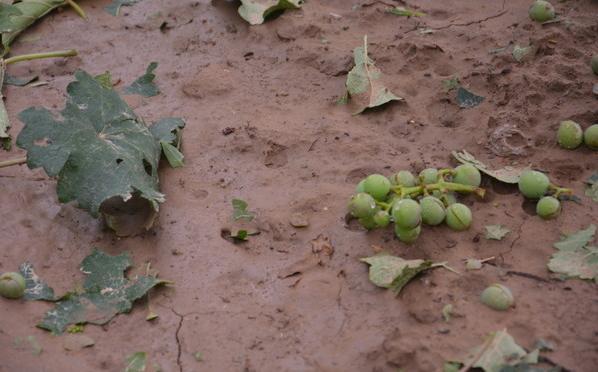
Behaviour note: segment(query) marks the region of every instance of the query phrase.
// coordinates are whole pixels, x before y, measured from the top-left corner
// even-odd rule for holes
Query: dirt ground
[[[188,122],[183,136],[186,167],[160,169],[161,187],[167,196],[155,229],[139,237],[118,239],[84,211],[57,202],[54,182],[41,171],[19,166],[0,170],[0,271],[11,271],[28,259],[59,294],[83,280],[78,264],[96,246],[112,254],[129,251],[138,265],[148,261],[176,286],[152,291],[151,303],[160,318],[146,322],[147,301],[140,301],[129,315],[120,315],[105,327],[87,326],[84,333],[97,341],[94,347],[75,352],[63,350],[63,338],[35,328],[50,303],[0,300],[0,371],[121,371],[129,354],[142,350],[165,371],[438,371],[444,360],[458,357],[482,342],[487,333],[505,328],[528,350],[541,338],[556,345],[546,356],[571,371],[596,371],[598,367],[598,286],[582,280],[559,281],[545,267],[561,233],[576,231],[598,221],[598,206],[583,195],[584,181],[598,165],[597,153],[584,148],[569,152],[555,145],[554,134],[559,121],[570,118],[585,126],[598,121],[598,102],[590,90],[598,80],[588,66],[592,53],[598,53],[598,2],[590,0],[553,2],[563,21],[543,26],[530,21],[526,12],[531,1],[408,1],[407,6],[427,13],[425,17],[408,19],[387,14],[381,1],[309,0],[300,11],[290,11],[260,26],[249,26],[237,15],[235,2],[145,0],[114,17],[102,10],[110,1],[80,1],[90,18],[86,23],[66,8],[45,18],[17,41],[12,54],[76,48],[80,56],[66,60],[36,61],[9,67],[12,75],[39,74],[47,86],[4,89],[14,137],[22,127],[16,115],[29,106],[64,107],[65,88],[78,68],[97,75],[107,70],[127,84],[143,73],[150,60],[159,62],[157,82],[162,94],[153,98],[127,97],[129,104],[149,122],[168,116],[181,116]],[[556,183],[572,187],[584,203],[566,203],[557,220],[541,221],[515,188],[485,180],[487,199],[464,198],[475,216],[472,228],[464,233],[426,226],[418,242],[409,247],[393,238],[391,228],[368,233],[345,221],[346,204],[357,182],[366,174],[451,166],[450,150],[466,149],[495,166],[531,164],[548,172]],[[357,116],[335,103],[343,91],[347,72],[352,66],[352,49],[361,44],[367,33],[370,55],[385,74],[388,88],[406,100]],[[369,283],[366,265],[357,259],[374,253],[373,245],[404,257],[447,261],[463,275],[440,269],[428,271],[408,284],[398,297]],[[258,214],[261,233],[242,245],[222,239],[220,230],[229,223],[232,197],[244,198]],[[517,307],[505,312],[496,312],[479,303],[479,292],[495,281],[512,288]],[[487,98],[478,108],[458,109],[454,96],[443,92],[441,81],[458,75],[464,86]],[[281,278],[312,252],[312,241],[320,235],[329,238],[335,252],[323,265],[304,265],[302,274]],[[540,47],[533,61],[514,63],[507,46],[531,42]],[[500,242],[483,238],[484,225],[501,223],[513,231]],[[463,258],[497,256],[496,261],[478,271],[464,272]],[[29,347],[15,347],[14,340],[34,335],[44,352],[33,356]],[[288,224],[292,213],[306,214],[310,226],[300,230]],[[458,316],[445,323],[440,310],[450,303]],[[25,154],[18,148],[0,154],[0,161]],[[422,34],[417,27],[435,31]],[[193,356],[201,351],[203,362]]]

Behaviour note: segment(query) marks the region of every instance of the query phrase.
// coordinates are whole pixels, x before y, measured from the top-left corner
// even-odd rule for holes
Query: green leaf
[[[236,240],[241,241],[247,241],[250,235],[251,236],[258,235],[260,232],[256,230],[240,229],[233,229],[230,233],[230,237]]]
[[[374,256],[360,259],[360,261],[364,262],[370,265],[369,272],[369,280],[374,284],[380,287],[390,289],[394,291],[398,294],[407,283],[418,274],[432,266],[432,261],[418,259],[414,260],[406,260],[399,257],[390,255],[386,253],[382,253]]]
[[[183,160],[184,158],[183,154],[175,147],[169,143],[164,141],[161,141],[162,150],[165,156],[171,167],[175,168],[182,167],[184,164]]]
[[[57,334],[64,332],[70,324],[80,324],[87,323],[102,325],[108,323],[116,314],[130,312],[134,301],[142,297],[152,288],[165,282],[153,276],[139,276],[132,280],[127,279],[123,273],[133,264],[128,253],[124,253],[117,256],[110,256],[96,249],[82,261],[81,270],[86,275],[82,293],[70,293],[57,302],[55,308],[47,312],[43,320],[37,326]]]
[[[458,362],[457,362],[448,361],[444,363],[443,368],[443,372],[459,372],[463,364]]]
[[[127,363],[124,372],[141,372],[145,371],[146,367],[147,359],[147,354],[144,352],[136,352],[127,357],[126,362]]]
[[[19,271],[25,279],[26,283],[26,287],[24,297],[24,299],[29,300],[42,300],[53,301],[57,298],[55,298],[54,290],[45,283],[35,272],[31,263],[25,262],[19,266]]]
[[[108,89],[112,89],[113,87],[112,77],[110,72],[108,71],[107,71],[102,74],[96,75],[94,78],[101,86]]]
[[[183,160],[185,156],[179,151],[181,131],[185,126],[185,122],[179,118],[165,118],[155,123],[150,127],[150,131],[155,138],[159,141],[162,151],[170,165],[174,168],[181,167],[184,165]]]
[[[121,6],[131,6],[141,1],[142,0],[113,0],[112,3],[104,8],[105,11],[114,16],[118,16],[120,11]]]
[[[355,65],[349,73],[347,77],[346,88],[350,99],[349,102],[352,106],[354,114],[358,114],[369,108],[380,106],[394,100],[402,101],[403,99],[394,95],[390,90],[383,85],[381,81],[382,77],[381,71],[375,66],[373,61],[369,58],[367,50],[367,36],[364,36],[364,46],[355,48],[354,51],[354,61]]]
[[[472,349],[462,362],[466,365],[471,365],[472,368],[480,368],[486,372],[499,372],[505,366],[512,366],[523,362],[533,364],[537,362],[537,354],[532,353],[528,354],[522,347],[517,344],[513,338],[505,329],[491,334],[489,336],[483,344]],[[534,361],[534,355],[536,360]]]
[[[248,221],[252,221],[255,216],[254,213],[250,212],[247,210],[248,206],[248,203],[241,199],[236,198],[232,200],[233,212],[233,219],[236,221],[240,219],[244,219]]]
[[[471,108],[476,106],[483,102],[485,98],[483,96],[479,96],[473,93],[462,87],[459,87],[457,91],[457,100],[459,107],[464,108]]]
[[[8,74],[5,73],[4,78],[3,84],[6,85],[10,85],[22,87],[25,86],[38,79],[38,76],[34,75],[29,76],[21,78],[19,77],[12,76]]]
[[[598,172],[596,172],[586,181],[587,187],[585,193],[585,195],[591,198],[594,202],[598,202]]]
[[[22,14],[20,10],[16,6],[3,3],[0,2],[0,33],[11,32],[16,27],[12,20],[12,16],[17,16]]]
[[[562,274],[570,278],[576,278],[593,280],[598,284],[598,247],[588,245],[593,239],[596,232],[596,226],[592,224],[586,229],[565,237],[558,242],[554,243],[554,247],[560,251],[553,254],[548,264],[548,268],[553,272]]]
[[[405,7],[396,6],[396,7],[388,9],[387,8],[387,12],[393,14],[393,15],[411,17],[419,17],[427,15],[425,13],[412,10],[404,8]]]
[[[268,16],[278,11],[281,11],[287,9],[299,9],[304,1],[302,0],[241,0],[241,4],[238,10],[239,15],[245,20],[252,25],[262,24]]]
[[[485,237],[489,240],[502,240],[507,234],[511,232],[511,230],[501,225],[489,225],[485,226],[486,233]]]
[[[153,72],[155,71],[158,66],[158,62],[151,62],[148,66],[145,74],[141,76],[137,79],[129,86],[124,88],[124,94],[137,94],[146,97],[150,97],[155,96],[159,94],[159,88],[155,85],[154,80],[156,76]]]
[[[470,164],[474,166],[483,173],[494,178],[499,181],[511,184],[515,184],[519,182],[520,175],[530,168],[521,168],[505,167],[501,169],[489,169],[487,165],[478,160],[471,154],[464,150],[460,152],[456,151],[451,151],[454,158],[463,164]]]
[[[451,77],[453,78],[442,80],[442,82],[443,88],[446,93],[450,92],[452,90],[457,89],[460,85],[459,79],[457,76]]]
[[[94,217],[98,217],[101,204],[116,196],[124,201],[138,197],[154,211],[158,212],[158,204],[165,200],[164,195],[158,191],[158,162],[160,157],[161,147],[149,130],[114,90],[105,88],[86,72],[80,71],[75,73],[76,80],[67,87],[68,97],[65,108],[61,112],[62,118],[58,119],[48,110],[41,108],[28,108],[18,116],[25,125],[17,140],[17,145],[27,150],[27,163],[31,170],[42,166],[49,176],[58,178],[57,191],[59,201],[66,203],[75,199],[81,208],[90,212]]]

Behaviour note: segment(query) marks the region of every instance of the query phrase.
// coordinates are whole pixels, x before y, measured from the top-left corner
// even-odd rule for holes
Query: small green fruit
[[[555,217],[559,214],[561,210],[561,206],[560,202],[557,198],[550,196],[546,196],[541,198],[538,202],[536,206],[536,212],[541,218],[546,219],[551,219]]]
[[[412,229],[419,225],[422,221],[421,216],[421,208],[419,204],[415,201],[411,199],[402,199],[397,201],[393,204],[392,211],[392,215],[395,223],[405,229]]]
[[[594,150],[598,150],[598,124],[593,124],[585,130],[584,135],[584,141],[585,145]],[[597,59],[597,66],[598,64],[598,57]]]
[[[407,244],[410,244],[416,241],[419,236],[421,232],[421,226],[418,226],[414,228],[410,229],[401,227],[401,226],[395,224],[395,235],[403,242]]]
[[[25,278],[19,273],[13,272],[7,272],[0,275],[0,295],[4,297],[12,299],[16,299],[22,297],[24,294],[26,286]]]
[[[364,217],[360,217],[358,220],[362,227],[363,226],[365,229],[370,230],[374,229],[379,226],[377,224],[372,216],[368,216]]]
[[[390,222],[390,216],[388,212],[381,210],[380,210],[373,216],[373,220],[378,227],[386,227]]]
[[[529,9],[529,17],[533,20],[537,22],[541,22],[542,23],[551,20],[555,18],[555,12],[554,8],[550,2],[542,0],[536,0]]]
[[[518,187],[521,193],[526,197],[532,199],[538,199],[544,195],[548,189],[550,182],[547,176],[540,172],[532,170],[527,170],[522,173],[518,183]]]
[[[428,225],[434,226],[439,224],[443,222],[446,215],[446,211],[444,205],[441,200],[433,196],[426,196],[420,200],[422,222]]]
[[[472,214],[470,209],[465,205],[460,203],[456,203],[449,206],[446,211],[446,222],[449,227],[454,230],[461,231],[465,230],[469,228],[472,222]]]
[[[419,175],[420,180],[423,185],[424,183],[424,185],[437,183],[438,179],[438,170],[434,168],[428,168],[423,170],[422,170]]]
[[[492,284],[483,291],[481,295],[481,302],[495,310],[503,311],[509,309],[514,303],[514,298],[511,292],[507,287],[500,284]]]
[[[557,139],[560,146],[566,149],[574,149],[578,147],[583,141],[583,132],[579,124],[575,122],[570,120],[565,121],[561,122],[557,134]]]
[[[396,185],[406,187],[412,187],[416,185],[416,179],[413,174],[409,171],[403,170],[401,170],[392,177],[392,182]]]
[[[477,168],[470,164],[464,164],[458,166],[454,169],[453,180],[451,180],[455,183],[477,187],[479,187],[481,183],[481,174]]]
[[[364,188],[365,180],[366,179],[362,179],[357,185],[355,191],[357,193],[361,193],[365,192]]]
[[[594,74],[598,75],[598,54],[595,55],[594,54],[591,60],[591,67]]]
[[[366,193],[358,193],[352,197],[348,207],[350,212],[354,217],[361,218],[372,217],[376,212],[376,205],[375,201],[372,196]]]
[[[364,182],[364,191],[369,194],[377,200],[381,201],[385,199],[388,194],[390,190],[391,184],[389,180],[385,176],[377,174],[372,174],[367,177]]]

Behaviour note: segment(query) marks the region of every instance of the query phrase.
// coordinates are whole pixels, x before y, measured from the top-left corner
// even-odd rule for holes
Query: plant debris
[[[151,97],[155,96],[159,94],[159,89],[154,82],[156,76],[154,73],[158,66],[158,62],[151,62],[148,66],[145,73],[134,81],[130,86],[125,87],[123,92],[126,94],[137,94],[146,97]]]
[[[478,105],[484,101],[485,97],[477,95],[462,87],[457,88],[457,100],[459,107],[464,108],[470,108],[474,107]]]
[[[405,285],[419,273],[432,267],[432,261],[419,259],[413,260],[407,260],[385,253],[381,253],[374,256],[360,259],[360,261],[364,262],[370,265],[369,274],[370,281],[377,286],[393,290],[397,295]]]
[[[387,9],[386,11],[391,14],[399,16],[412,17],[421,17],[426,15],[425,13],[412,10],[403,7],[397,6],[396,7]]]
[[[241,4],[238,9],[239,15],[245,20],[252,25],[258,25],[263,23],[267,17],[279,11],[282,11],[286,9],[299,9],[304,1],[302,0],[240,0]]]
[[[35,272],[32,264],[28,262],[22,263],[19,268],[19,271],[24,278],[25,278],[26,286],[24,297],[25,300],[38,300],[55,301],[56,299],[53,289],[46,284]]]
[[[105,7],[104,10],[110,14],[114,16],[118,16],[120,12],[121,7],[126,6],[131,6],[141,1],[142,0],[113,0],[112,3]]]
[[[587,185],[585,192],[585,195],[591,198],[594,202],[598,202],[598,172],[596,172],[585,182]]]
[[[147,352],[135,352],[127,357],[126,362],[127,363],[124,372],[141,372],[145,371],[146,367],[147,359]]]
[[[233,212],[233,220],[237,221],[238,220],[243,219],[247,221],[251,221],[255,218],[255,214],[247,210],[249,204],[244,200],[236,198],[232,200]]]
[[[485,238],[488,240],[502,240],[505,236],[511,232],[511,230],[501,225],[488,225],[484,227],[486,231]]]
[[[598,284],[598,246],[590,246],[596,232],[596,225],[591,224],[588,228],[564,237],[558,242],[554,243],[554,247],[559,251],[553,254],[548,264],[548,268],[553,272],[561,274],[568,278],[575,278],[593,280]]]
[[[465,150],[460,151],[451,151],[454,158],[463,164],[470,164],[474,166],[483,173],[496,179],[497,180],[505,183],[514,184],[518,183],[521,173],[530,168],[522,168],[506,167],[493,170],[488,168],[488,166],[475,158],[472,154],[469,153]]]

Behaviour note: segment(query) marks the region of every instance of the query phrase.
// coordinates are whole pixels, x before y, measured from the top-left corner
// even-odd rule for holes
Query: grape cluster
[[[557,217],[561,210],[561,205],[558,198],[562,195],[572,195],[572,190],[559,187],[551,183],[549,179],[544,173],[533,170],[527,170],[522,173],[519,180],[518,185],[519,190],[526,198],[538,200],[536,207],[536,212],[542,219],[551,219]],[[546,194],[552,193],[551,196]]]
[[[598,124],[594,124],[590,126],[584,131],[579,124],[571,120],[566,120],[561,122],[557,133],[557,140],[560,146],[566,149],[574,149],[578,147],[583,143],[591,149],[598,150]]]
[[[480,187],[481,175],[478,169],[468,163],[452,169],[444,169],[428,168],[421,171],[417,178],[408,170],[402,170],[388,178],[379,174],[372,174],[357,184],[356,193],[351,199],[348,206],[349,211],[366,229],[383,228],[394,222],[395,235],[404,243],[412,243],[420,236],[422,223],[428,225],[435,226],[444,222],[452,229],[459,231],[468,229],[472,221],[472,212],[466,205],[457,202],[456,194],[461,193],[475,193],[483,198],[485,191]]]

